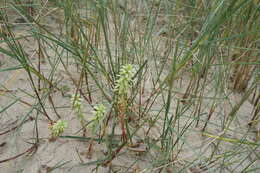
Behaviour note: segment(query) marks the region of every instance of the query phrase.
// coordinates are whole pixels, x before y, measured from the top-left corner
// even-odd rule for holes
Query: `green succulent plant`
[[[57,137],[61,135],[64,131],[65,129],[68,125],[66,121],[64,120],[58,120],[57,122],[50,126],[50,130],[51,130],[52,137]]]
[[[105,106],[102,104],[98,104],[100,105],[94,106],[95,111],[94,109],[93,114],[93,116],[91,124],[91,129],[94,134],[100,126],[102,121],[103,120],[105,116],[106,110]]]
[[[78,119],[78,120],[82,121],[84,118],[84,116],[82,112],[82,103],[81,105],[82,100],[83,99],[81,99],[79,94],[73,94],[71,97],[71,102],[72,106],[76,113],[76,115]]]
[[[118,77],[120,77],[116,80],[115,91],[117,91],[120,96],[127,94],[128,91],[133,83],[133,79],[132,78],[134,77],[135,73],[135,69],[132,64],[129,64],[122,66],[119,72]]]

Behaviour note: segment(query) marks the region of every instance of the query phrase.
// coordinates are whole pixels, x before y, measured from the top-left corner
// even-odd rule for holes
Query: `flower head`
[[[79,94],[72,94],[71,99],[71,103],[75,109],[76,108],[81,107],[81,103],[82,99],[81,99]]]
[[[67,126],[67,122],[63,120],[59,120],[51,126],[50,129],[53,137],[57,137],[64,132],[64,130]]]
[[[104,118],[106,110],[105,106],[102,104],[98,104],[100,105],[94,106],[95,111],[94,109],[93,114],[93,116],[91,124],[91,128],[94,133],[100,125],[100,124]]]
[[[121,95],[127,94],[128,91],[133,82],[132,79],[134,76],[136,70],[135,69],[132,64],[128,64],[121,67],[123,68],[120,69],[118,77],[120,77],[116,81],[115,91],[118,91],[118,94]]]
[[[104,116],[106,109],[105,111],[105,106],[102,104],[98,104],[100,105],[94,106],[95,111],[93,111],[94,118],[96,119],[100,119]]]
[[[76,113],[78,119],[81,120],[82,120],[84,116],[82,112],[82,108],[81,105],[82,99],[81,99],[79,94],[73,94],[71,97],[71,102],[72,106]]]

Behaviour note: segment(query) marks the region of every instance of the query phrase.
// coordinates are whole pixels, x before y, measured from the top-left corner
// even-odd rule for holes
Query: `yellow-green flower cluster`
[[[64,132],[64,130],[67,126],[67,122],[63,120],[59,120],[50,127],[51,133],[53,137],[57,137]]]
[[[82,108],[81,105],[82,99],[81,99],[79,94],[73,94],[71,97],[71,103],[73,107],[74,111],[75,110],[77,117],[79,120],[83,120],[84,116],[82,112]]]
[[[100,105],[94,106],[95,111],[94,109],[93,114],[93,116],[91,124],[91,128],[93,132],[97,132],[96,131],[100,126],[101,123],[104,118],[106,110],[105,106],[102,104],[98,104]]]
[[[133,82],[132,79],[133,78],[135,74],[135,70],[133,66],[134,65],[128,64],[121,67],[123,68],[120,69],[118,77],[120,77],[116,81],[115,91],[117,91],[119,95],[123,95],[127,94],[127,93]]]

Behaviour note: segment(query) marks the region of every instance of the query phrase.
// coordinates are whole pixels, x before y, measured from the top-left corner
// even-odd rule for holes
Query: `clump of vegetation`
[[[97,173],[104,166],[109,166],[110,172],[190,172],[259,172],[259,143],[260,95],[259,88],[260,4],[260,0],[151,0],[85,0],[48,1],[36,0],[28,1],[11,0],[0,2],[0,76],[4,76],[0,81],[0,121],[8,124],[10,116],[18,119],[13,124],[20,123],[0,134],[20,133],[26,123],[33,120],[34,124],[29,131],[33,131],[31,139],[21,139],[17,142],[32,143],[36,146],[40,146],[43,132],[46,128],[46,122],[51,122],[50,129],[53,138],[68,139],[68,143],[72,141],[81,142],[89,146],[88,151],[97,150],[92,160],[83,158],[80,151],[85,147],[75,149],[78,155],[80,167],[95,165]],[[68,125],[74,128],[65,136],[61,135]],[[16,157],[11,157],[0,161],[5,162],[23,156],[18,153]],[[70,89],[76,91],[69,97]],[[15,113],[16,108],[24,112]],[[83,131],[83,136],[78,134]]]

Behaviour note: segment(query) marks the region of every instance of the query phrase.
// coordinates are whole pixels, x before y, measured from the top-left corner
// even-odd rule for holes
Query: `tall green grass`
[[[126,1],[106,0],[73,0],[44,2],[39,0],[33,0],[29,4],[22,1],[5,2],[1,7],[1,43],[0,52],[6,57],[16,60],[16,65],[12,67],[1,68],[0,72],[22,69],[26,71],[32,89],[30,93],[33,104],[35,127],[35,144],[39,144],[38,117],[44,118],[52,123],[63,118],[54,102],[53,94],[55,90],[65,95],[64,82],[57,77],[61,67],[72,83],[69,94],[80,94],[83,103],[91,108],[89,111],[95,111],[95,105],[104,104],[106,108],[106,114],[100,123],[98,131],[89,136],[69,134],[60,138],[90,141],[89,151],[96,142],[107,145],[108,155],[83,165],[107,166],[127,148],[136,143],[136,137],[141,135],[141,140],[146,146],[145,155],[151,159],[149,165],[139,172],[165,172],[169,171],[180,172],[257,172],[259,168],[259,110],[259,106],[260,4],[260,0],[213,0],[209,1],[197,0],[153,0],[149,1],[139,0]],[[20,17],[25,22],[27,35],[37,46],[36,61],[33,61],[24,44],[25,37],[17,37],[15,29],[16,25],[9,15]],[[122,94],[116,90],[122,67],[131,64],[134,68],[134,74],[128,82],[130,88]],[[238,113],[243,106],[250,101],[252,105],[251,115],[242,115]],[[86,116],[85,124],[75,130],[79,132],[88,128],[91,123]],[[0,112],[5,112],[11,107],[16,106],[16,102],[9,102]],[[7,92],[2,92],[0,98],[4,96],[16,99],[21,102],[18,96],[11,95]],[[115,132],[119,128],[122,132],[122,137],[117,140]],[[50,67],[50,72],[46,73],[42,71],[42,66]],[[46,109],[49,104],[54,113],[50,114]],[[152,134],[155,130],[160,135],[155,138]],[[250,117],[248,122],[239,123],[245,120],[244,116]],[[127,170],[131,170],[135,164],[128,165]],[[78,74],[75,79],[73,75],[74,68]],[[53,30],[49,29],[55,26],[59,26]],[[234,95],[239,99],[233,100]],[[255,140],[251,139],[256,134]],[[4,84],[0,87],[5,88]]]

